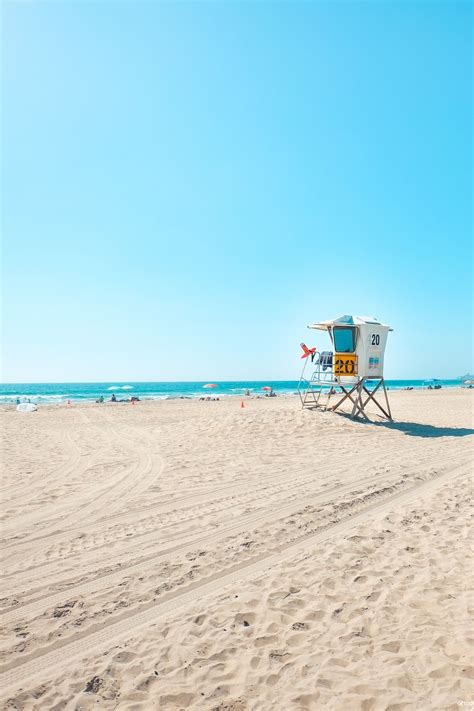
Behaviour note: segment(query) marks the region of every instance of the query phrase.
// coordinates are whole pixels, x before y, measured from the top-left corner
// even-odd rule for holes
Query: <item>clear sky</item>
[[[374,315],[393,326],[386,355],[386,378],[453,377],[472,369],[472,10],[470,2],[111,2],[5,2],[2,11],[2,90],[3,380],[20,381],[294,379],[300,374],[299,341],[325,346],[324,337],[306,330],[306,323],[347,313]]]

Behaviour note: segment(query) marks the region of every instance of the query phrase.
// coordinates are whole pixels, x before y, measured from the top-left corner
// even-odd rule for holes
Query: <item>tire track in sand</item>
[[[313,496],[295,500],[282,506],[263,512],[261,510],[242,516],[235,522],[218,530],[213,527],[212,531],[197,536],[185,537],[180,533],[176,539],[162,542],[166,547],[140,559],[111,573],[102,573],[93,578],[51,594],[38,596],[24,604],[17,605],[12,609],[0,611],[0,618],[4,624],[20,619],[27,614],[31,615],[42,612],[46,608],[62,602],[75,595],[87,595],[120,582],[125,577],[134,573],[142,575],[146,572],[147,564],[154,564],[166,555],[190,552],[197,546],[220,539],[246,532],[256,525],[278,520],[298,510],[303,506],[309,506],[329,500],[335,496],[349,493],[362,494],[360,487],[366,484],[376,484],[381,479],[389,486],[394,483],[384,472],[382,474],[322,491]],[[49,580],[48,585],[65,585],[64,577],[57,580]],[[392,478],[399,481],[398,475],[394,474]],[[181,542],[170,546],[176,540]]]
[[[86,518],[93,517],[94,513],[103,508],[112,511],[122,506],[124,497],[133,495],[137,490],[141,491],[147,488],[153,479],[161,473],[163,466],[162,458],[158,457],[156,472],[154,465],[157,455],[153,455],[144,447],[142,442],[139,447],[128,437],[118,433],[113,426],[109,425],[104,431],[109,433],[109,441],[115,436],[116,441],[123,443],[124,439],[129,441],[138,452],[138,460],[126,468],[122,476],[114,478],[93,501],[88,501],[67,517],[67,524],[65,528],[58,530],[60,522],[56,521],[43,531],[41,536],[21,541],[13,547],[14,551],[4,557],[2,563],[12,565],[20,559],[24,560],[25,555],[31,556],[38,552],[44,545],[63,538],[65,531],[69,531]],[[102,435],[104,430],[100,428]]]
[[[215,488],[205,489],[202,493],[196,492],[163,502],[158,502],[145,512],[145,516],[141,516],[138,520],[140,522],[145,520],[152,509],[154,513],[172,513],[183,510],[182,506],[177,508],[175,504],[189,504],[189,510],[199,505],[206,504],[209,500],[209,496],[225,492],[229,496],[235,496],[243,492],[248,492],[249,488],[254,486],[254,481],[247,479],[243,479]],[[48,538],[47,544],[52,543],[59,537],[59,532],[55,523],[46,533],[3,545],[3,552],[15,551],[19,547]],[[129,521],[130,517],[130,510],[114,515],[90,521],[94,534],[104,531],[123,520]],[[258,477],[263,487],[273,487],[280,483],[289,481],[290,488],[298,484],[299,480],[291,480],[292,473],[286,469],[276,476],[273,470],[272,475],[263,479]],[[340,462],[347,462],[347,454],[345,453],[337,457],[324,460],[323,464],[318,466],[309,473],[307,480],[310,480],[328,469],[330,470]],[[372,453],[365,456],[357,458],[357,464],[362,465],[369,464],[375,469],[385,461],[383,454],[375,457]],[[68,519],[68,526],[60,531],[62,535],[69,532],[80,531],[83,527],[71,525],[71,519]],[[338,473],[342,475],[349,469],[353,468],[355,463],[352,459],[350,465]],[[409,450],[404,448],[405,457],[414,448],[414,444]],[[146,532],[138,535],[143,537],[151,534]],[[429,455],[425,461],[430,461]],[[53,538],[52,533],[58,534]],[[244,462],[244,469],[248,466]],[[21,572],[28,570],[23,568]]]
[[[47,536],[49,531],[56,527],[62,519],[70,513],[70,506],[61,506],[60,502],[56,502],[47,509],[43,509],[28,514],[15,523],[2,526],[2,537],[11,536],[7,545],[3,544],[2,551],[30,540],[34,540]],[[87,444],[88,438],[82,434],[78,442],[73,438],[71,432],[64,432],[63,441],[68,442],[73,452],[69,461],[57,467],[45,477],[41,479],[40,485],[34,491],[36,496],[45,491],[45,486],[61,470],[63,480],[68,481],[73,475],[76,480],[83,477],[85,473],[99,466],[107,466],[117,463],[115,459],[111,462],[104,460],[104,445],[94,451],[90,451],[90,447],[86,447],[84,452],[80,444]],[[47,518],[50,509],[53,514],[53,521],[46,525],[37,535],[31,536],[27,539],[11,542],[11,538],[15,539],[21,530]],[[90,419],[83,410],[77,410],[74,414],[78,414],[82,425],[91,426]],[[91,427],[98,432],[102,439],[105,432],[95,424]],[[17,497],[21,500],[24,489],[15,489],[21,494]],[[88,500],[87,494],[83,499]]]
[[[140,563],[133,562],[123,565],[124,552],[123,548],[114,555],[108,554],[106,559],[100,557],[88,562],[88,566],[92,565],[98,568],[104,565],[110,566],[116,561],[121,564],[120,571],[127,571],[150,560],[155,560],[170,551],[177,551],[180,547],[160,549],[176,540],[183,541],[186,546],[205,541],[208,535],[214,536],[219,522],[213,521],[207,525],[211,530],[210,534],[200,532],[187,534],[180,531],[175,537],[157,540],[157,533],[155,529],[130,538],[121,539],[121,543],[126,545],[125,555],[134,556],[135,549],[144,552],[146,544],[150,542],[152,550],[149,554],[140,556]],[[20,585],[33,584],[35,579],[48,577],[48,584],[66,584],[68,579],[64,577],[64,569],[57,570],[58,560],[47,563],[41,562],[34,566],[3,575],[3,585],[0,584],[0,594],[5,597],[9,595],[13,586],[18,590]],[[380,478],[408,477],[411,470],[400,472],[387,472],[386,469],[378,474],[371,474],[364,478],[322,489],[314,494],[305,492],[303,499],[294,498],[282,506],[284,511],[313,499],[325,498],[327,494],[342,493],[366,484],[376,483]],[[285,480],[290,479],[288,486],[280,488],[282,484],[276,484],[278,494],[292,491],[313,481],[317,472],[300,480],[291,479],[286,471]],[[250,495],[250,500],[240,501],[232,500],[232,508],[250,504],[268,497],[268,484],[264,484],[262,492],[258,496]],[[258,521],[264,514],[261,508],[247,514],[245,520],[250,524],[256,516]],[[182,525],[182,519],[165,526],[159,526],[159,533]],[[218,529],[224,534],[229,530],[235,530],[236,520]],[[356,463],[361,464],[367,459],[377,468],[377,461],[371,454]],[[275,502],[270,502],[272,516],[277,515],[282,507],[276,507]],[[338,472],[338,479],[353,468],[353,461],[348,468]],[[187,516],[186,520],[198,519],[202,515],[209,515],[200,512],[194,517]],[[227,501],[218,510],[227,511],[230,505]],[[244,491],[248,492],[251,482],[247,482]],[[422,463],[418,461],[417,473]],[[79,551],[75,557],[79,556],[85,551]],[[103,573],[93,579],[108,575]],[[56,577],[49,578],[56,570]],[[106,542],[99,549],[110,544]],[[77,578],[76,571],[72,579]],[[244,519],[237,519],[237,524]],[[383,462],[385,455],[380,457]],[[438,467],[443,464],[438,462]],[[4,609],[0,615],[5,613]]]
[[[15,501],[21,500],[24,495],[33,491],[32,497],[37,488],[40,490],[44,489],[44,484],[50,482],[66,465],[67,469],[67,473],[74,471],[74,464],[79,464],[82,454],[79,446],[72,438],[70,433],[66,431],[65,426],[60,426],[60,441],[64,444],[70,443],[69,449],[72,450],[67,461],[63,462],[41,477],[41,480],[38,487],[32,486],[35,482],[28,481],[27,483],[15,483],[15,488],[13,493],[11,484],[0,487],[0,495],[6,506],[13,506]],[[75,417],[77,415],[82,422],[90,422],[82,410],[79,409],[74,412]],[[5,500],[5,494],[11,493],[11,498]]]
[[[426,482],[420,483],[368,506],[362,511],[321,531],[300,536],[289,543],[277,546],[257,559],[190,585],[185,590],[181,589],[159,603],[153,602],[140,609],[126,613],[117,619],[77,634],[69,640],[59,640],[49,646],[24,657],[22,661],[15,659],[0,668],[0,683],[4,693],[19,685],[30,685],[38,677],[58,670],[66,664],[70,665],[72,660],[89,656],[94,652],[109,648],[119,640],[131,638],[143,627],[148,627],[168,615],[187,605],[194,603],[197,599],[220,592],[228,585],[261,576],[264,571],[301,552],[312,548],[315,544],[344,533],[372,516],[379,517],[396,506],[416,500],[423,494],[435,491],[451,480],[470,470],[465,467],[457,467]]]
[[[366,483],[375,484],[367,489],[361,488],[362,480],[357,488],[354,483],[325,492],[317,496],[300,501],[295,502],[272,513],[268,512],[257,519],[254,515],[251,520],[240,521],[239,527],[233,526],[233,530],[228,529],[215,532],[198,540],[186,541],[178,546],[162,551],[151,556],[151,568],[162,556],[172,553],[182,553],[190,552],[196,549],[196,543],[210,543],[227,539],[231,533],[234,537],[240,533],[255,529],[257,524],[264,525],[295,515],[298,511],[302,511],[301,506],[305,508],[326,501],[336,501],[334,494],[341,496],[348,493],[352,495],[354,505],[373,501],[394,491],[406,490],[405,481],[398,479],[393,480],[388,479],[382,474],[377,477],[383,489],[375,488],[377,484],[373,479],[368,479]],[[30,618],[45,613],[48,608],[56,604],[64,602],[72,596],[89,596],[95,592],[100,592],[109,588],[134,572],[142,576],[147,573],[145,562],[149,558],[140,560],[133,565],[110,574],[103,574],[93,579],[50,595],[44,595],[4,613],[2,617],[3,624],[25,620],[25,616]],[[347,502],[342,502],[341,511],[351,510]],[[446,475],[443,473],[427,480],[428,482]],[[456,469],[462,468],[466,464],[460,465]],[[330,515],[337,515],[337,503],[335,513]],[[326,525],[320,523],[319,528]]]

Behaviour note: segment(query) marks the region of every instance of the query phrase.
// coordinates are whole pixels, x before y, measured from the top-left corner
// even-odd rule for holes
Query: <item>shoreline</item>
[[[149,395],[130,389],[122,393],[117,387],[118,399],[116,404],[130,403],[130,397],[139,397],[139,402],[154,402],[184,400],[189,401],[220,398],[218,400],[237,399],[251,400],[260,399],[269,399],[266,395],[257,391],[251,392],[249,396],[244,393],[210,391],[188,394],[174,395],[158,394]],[[105,404],[110,401],[111,392],[106,392],[103,403],[96,402],[100,394],[89,397],[83,397],[71,395],[34,395],[28,394],[0,395],[0,408],[9,408],[17,405],[16,398],[19,398],[21,403],[30,402],[39,406],[68,406],[68,399],[73,405],[84,404]],[[422,385],[406,386],[398,386],[390,385],[386,386],[387,392],[403,392],[438,391],[467,390],[474,389],[458,384],[444,384],[438,389]],[[275,391],[277,397],[291,398],[299,396],[296,389]],[[2,397],[9,397],[9,401],[1,401]]]

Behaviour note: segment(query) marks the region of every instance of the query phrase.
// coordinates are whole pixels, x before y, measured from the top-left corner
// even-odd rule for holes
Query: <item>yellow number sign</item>
[[[357,374],[356,357],[355,353],[334,353],[334,375],[339,376],[352,376]]]

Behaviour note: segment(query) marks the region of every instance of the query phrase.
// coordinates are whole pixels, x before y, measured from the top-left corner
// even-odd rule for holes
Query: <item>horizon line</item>
[[[64,380],[60,381],[46,381],[41,380],[35,381],[16,381],[4,382],[0,381],[0,387],[6,385],[58,385],[65,384],[72,385],[95,384],[104,384],[113,385],[114,383],[121,384],[135,383],[136,384],[147,384],[151,383],[164,384],[187,383],[204,383],[213,382],[225,384],[228,383],[256,383],[268,381],[273,382],[299,382],[300,378],[296,378],[279,379],[266,378],[252,379],[220,380],[205,379],[193,380],[121,380],[117,379],[108,381],[104,380],[98,380],[68,381]],[[436,378],[432,377],[411,377],[383,378],[386,380],[437,380],[460,380],[471,375],[469,372],[461,376]]]

